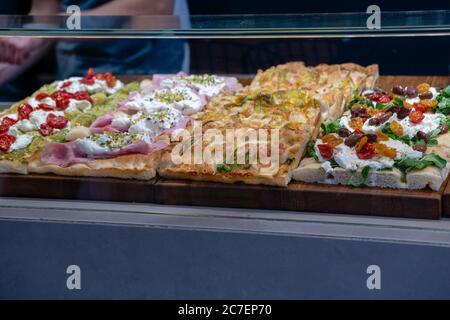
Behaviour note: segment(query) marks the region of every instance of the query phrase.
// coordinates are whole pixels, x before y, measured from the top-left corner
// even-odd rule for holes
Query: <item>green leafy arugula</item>
[[[354,187],[360,187],[364,185],[367,180],[369,174],[370,168],[370,166],[364,166],[360,174],[358,171],[356,171],[349,177],[348,184]]]
[[[425,154],[422,158],[418,159],[404,159],[396,161],[394,165],[397,168],[406,173],[417,170],[421,170],[429,166],[434,166],[439,168],[443,168],[447,165],[447,161],[438,155],[433,153]]]
[[[335,133],[337,133],[342,127],[340,124],[339,119],[338,119],[334,121],[328,121],[321,124],[321,129],[323,130],[324,134]]]
[[[436,113],[441,113],[445,115],[449,115],[450,113],[450,85],[449,85],[441,91],[437,98],[438,104],[436,107]]]

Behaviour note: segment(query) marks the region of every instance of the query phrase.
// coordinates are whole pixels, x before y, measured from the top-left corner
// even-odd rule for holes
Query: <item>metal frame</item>
[[[269,234],[345,239],[350,240],[391,242],[439,246],[450,246],[450,219],[445,219],[437,221],[396,218],[372,217],[299,212],[201,207],[108,202],[10,198],[0,198],[0,220],[30,221],[67,223],[113,225],[199,230],[210,230],[226,232]]]

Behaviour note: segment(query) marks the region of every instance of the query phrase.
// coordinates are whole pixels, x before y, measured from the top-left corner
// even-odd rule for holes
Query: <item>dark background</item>
[[[303,60],[308,64],[353,62],[365,65],[379,63],[381,74],[412,75],[448,75],[450,62],[450,37],[407,37],[403,38],[303,39],[274,39],[216,40],[206,39],[189,41],[191,50],[191,73],[213,73],[254,74],[258,69],[293,60]],[[363,1],[331,1],[327,0],[301,1],[278,0],[274,1],[250,0],[207,1],[201,0],[188,0],[191,15],[226,14],[270,14],[293,13],[350,12],[364,12],[369,5],[376,4],[384,11],[425,10],[450,9],[450,0],[404,1]],[[15,88],[21,88],[16,96],[21,97],[34,91],[44,82],[55,79],[56,70],[54,54],[49,54],[46,58],[35,65],[22,76],[14,81]],[[7,14],[27,14],[30,1],[0,1],[0,12]]]

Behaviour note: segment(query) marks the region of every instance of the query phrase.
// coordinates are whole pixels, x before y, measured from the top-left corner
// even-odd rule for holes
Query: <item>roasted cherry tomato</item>
[[[79,82],[83,84],[89,85],[93,85],[95,83],[95,79],[91,78],[84,78],[79,81]]]
[[[44,123],[40,125],[39,132],[42,136],[48,136],[53,134],[53,128],[48,125],[47,123]]]
[[[62,89],[69,87],[72,83],[72,81],[68,81],[64,82],[61,86],[61,90]]]
[[[92,105],[93,101],[91,97],[87,91],[79,91],[74,94],[74,99],[79,100],[86,100],[90,102]]]
[[[331,159],[333,156],[333,147],[327,144],[318,144],[317,146],[319,150],[321,156],[325,159]]]
[[[60,129],[64,128],[67,124],[68,123],[68,119],[63,116],[57,116],[52,113],[49,113],[46,119],[47,124],[51,127],[56,129]]]
[[[51,106],[47,104],[41,103],[43,104],[38,104],[38,108],[45,111],[51,111],[55,109]]]
[[[411,123],[417,124],[421,122],[424,118],[425,117],[423,113],[424,112],[419,111],[415,110],[417,111],[412,111],[409,115],[409,119]]]
[[[17,122],[17,120],[15,120],[9,117],[4,117],[1,122],[1,124],[7,126],[8,128]]]
[[[360,149],[358,153],[358,157],[361,159],[365,160],[370,159],[375,155],[375,148],[373,144],[369,143],[365,143]]]
[[[50,96],[46,93],[41,92],[41,93],[36,94],[35,99],[37,100],[41,100],[46,98]]]
[[[25,119],[29,119],[30,114],[33,110],[33,109],[30,104],[25,103],[25,104],[20,105],[18,109],[18,119],[20,120]]]
[[[379,93],[376,92],[371,94],[368,97],[369,99],[373,101],[378,102],[382,95]]]
[[[391,100],[391,99],[388,95],[385,95],[381,96],[378,100],[378,102],[382,104],[386,104],[390,102]]]
[[[88,69],[88,72],[86,78],[93,78],[95,74],[94,70],[92,67]]]
[[[423,113],[427,111],[428,109],[428,107],[424,105],[416,103],[413,106],[416,111],[419,111]]]
[[[6,133],[2,133],[1,135],[0,133],[0,149],[2,152],[6,152],[10,149],[11,145],[15,142],[16,138],[13,136]]]

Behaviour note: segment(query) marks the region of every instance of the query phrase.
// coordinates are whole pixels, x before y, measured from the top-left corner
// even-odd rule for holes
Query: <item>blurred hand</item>
[[[42,57],[50,47],[51,41],[37,38],[23,37],[10,38],[6,37],[0,37],[0,86],[18,76],[34,63]]]
[[[45,46],[47,41],[43,39],[38,38],[26,37],[0,37],[0,62],[17,65],[23,64],[29,59],[33,52]]]

